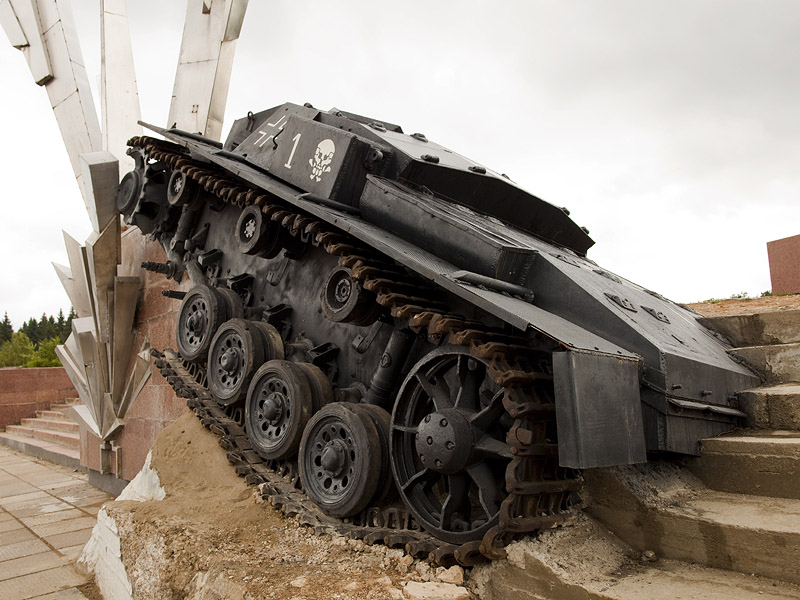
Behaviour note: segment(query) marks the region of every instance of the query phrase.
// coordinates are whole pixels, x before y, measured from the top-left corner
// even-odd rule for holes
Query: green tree
[[[35,351],[33,344],[26,334],[20,331],[13,334],[10,341],[4,342],[0,348],[0,367],[18,366],[22,366],[33,359]]]
[[[68,316],[65,320],[63,316],[63,311],[59,311],[59,317],[56,323],[56,328],[62,344],[64,343],[71,333],[71,324],[73,319],[78,317],[71,306]]]
[[[63,309],[59,309],[58,316],[55,322],[55,327],[62,344],[66,339],[69,334],[66,320],[63,313]]]
[[[40,339],[39,332],[39,322],[34,318],[32,317],[27,321],[20,327],[18,331],[24,333],[34,346],[38,345],[37,344]]]
[[[44,340],[39,343],[39,347],[35,351],[32,358],[23,365],[27,368],[44,367],[54,367],[61,366],[60,362],[55,353],[55,347],[61,343],[59,337],[51,337],[50,339]]]
[[[57,332],[55,326],[55,322],[54,318],[43,313],[39,322],[38,331],[39,339],[33,343],[38,347],[41,342],[49,340],[52,338],[57,336]]]
[[[6,342],[11,340],[12,335],[14,332],[12,324],[6,311],[3,322],[0,325],[0,343]]]

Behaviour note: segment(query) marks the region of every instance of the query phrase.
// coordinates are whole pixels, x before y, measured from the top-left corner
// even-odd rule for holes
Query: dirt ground
[[[770,296],[757,298],[731,299],[688,304],[690,308],[705,316],[710,317],[753,314],[766,312],[796,310],[800,309],[800,294],[782,296]]]
[[[318,536],[262,501],[257,491],[235,475],[214,435],[204,429],[194,415],[189,412],[160,434],[153,448],[152,465],[167,493],[163,501],[108,503],[107,509],[119,526],[123,556],[137,599],[241,600],[252,599],[296,600],[337,599],[345,600],[400,599],[413,595],[407,586],[411,582],[460,582],[466,576],[465,587],[480,590],[479,578],[474,581],[457,566],[449,572],[380,545],[372,546],[338,536]],[[799,295],[726,300],[688,305],[706,317],[800,309]],[[471,597],[463,587],[450,586],[460,599]],[[96,591],[87,585],[87,596],[94,599]]]
[[[144,502],[123,501],[107,504],[107,510],[119,526],[123,559],[134,586],[136,599],[187,599],[197,600],[258,598],[286,600],[406,598],[401,590],[409,582],[437,581],[437,575],[446,580],[463,574],[459,567],[447,572],[380,545],[368,546],[362,542],[329,535],[318,536],[262,501],[254,489],[237,477],[218,444],[218,438],[204,429],[193,414],[187,413],[160,434],[152,450],[152,463],[166,491],[165,500]],[[461,598],[470,597],[463,588]]]

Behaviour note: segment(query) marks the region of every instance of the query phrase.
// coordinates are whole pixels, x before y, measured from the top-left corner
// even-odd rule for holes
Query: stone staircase
[[[780,312],[703,319],[703,324],[723,334],[736,347],[729,353],[742,359],[761,375],[767,385],[739,393],[739,407],[747,414],[746,429],[702,442],[700,459],[690,462],[687,466],[710,488],[719,491],[770,497],[800,499],[800,310]]]
[[[77,398],[64,401],[66,402],[51,405],[49,410],[36,410],[36,418],[22,418],[20,425],[8,425],[4,432],[0,432],[0,443],[25,453],[78,470],[80,470],[80,440],[79,425],[67,418],[63,411],[80,403]]]
[[[545,533],[528,547],[513,548],[505,565],[493,565],[486,570],[501,571],[487,578],[481,595],[489,600],[589,599],[678,598],[689,599],[800,598],[800,351],[800,310],[704,319],[704,324],[725,336],[736,347],[729,353],[743,360],[762,376],[765,386],[739,393],[739,406],[748,416],[743,429],[701,443],[700,456],[683,462],[652,462],[645,465],[584,471],[586,515],[578,518],[578,528]]]

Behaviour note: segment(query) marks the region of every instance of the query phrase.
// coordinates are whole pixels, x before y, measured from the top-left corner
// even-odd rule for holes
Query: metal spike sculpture
[[[55,350],[83,402],[74,412],[101,441],[101,451],[110,449],[110,443],[121,431],[127,413],[150,376],[149,341],[145,341],[133,359],[134,317],[141,281],[139,265],[121,265],[121,225],[114,202],[121,169],[126,172],[133,163],[125,154],[126,140],[142,132],[137,123],[140,112],[125,0],[101,0],[102,120],[97,118],[69,0],[0,0],[0,22],[12,45],[24,53],[35,82],[46,89],[94,231],[83,246],[64,233],[70,267],[53,265],[77,313],[69,339]],[[219,139],[235,47],[247,7],[247,0],[189,0],[168,124]]]

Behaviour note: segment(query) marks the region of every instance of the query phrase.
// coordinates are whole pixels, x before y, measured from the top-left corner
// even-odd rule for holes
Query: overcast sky
[[[765,242],[800,234],[800,2],[794,0],[522,1],[457,1],[251,0],[236,52],[224,132],[237,117],[288,101],[340,108],[402,125],[509,176],[523,187],[554,204],[570,208],[573,219],[590,230],[596,244],[588,256],[606,268],[682,303],[744,292],[755,295],[771,288]],[[3,261],[0,307],[18,328],[28,317],[70,306],[50,263],[67,263],[61,229],[83,242],[91,231],[45,91],[34,84],[23,57],[0,33],[0,69],[4,86],[0,101],[2,204],[0,255]],[[185,2],[139,0],[128,4],[143,120],[165,125],[185,11]],[[99,1],[72,0],[90,79],[95,88],[99,71]]]

